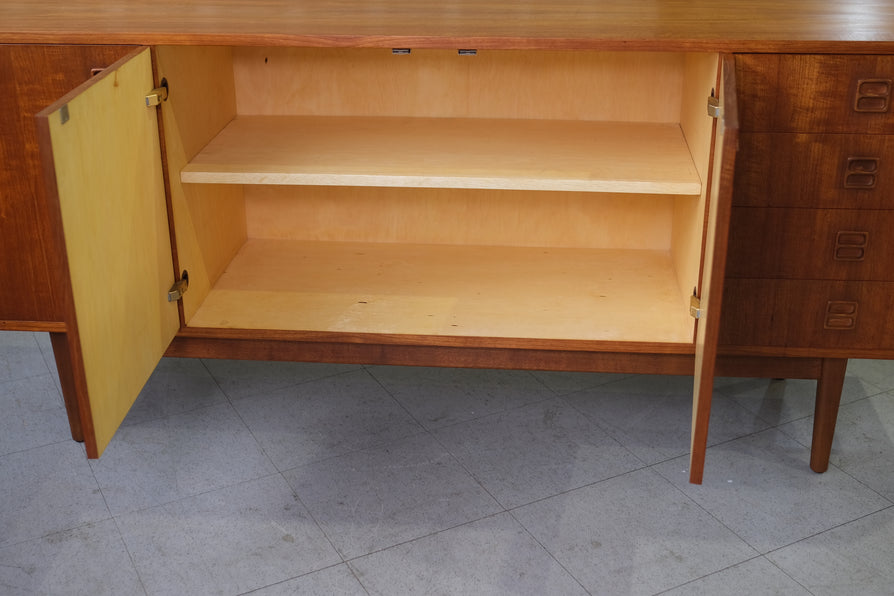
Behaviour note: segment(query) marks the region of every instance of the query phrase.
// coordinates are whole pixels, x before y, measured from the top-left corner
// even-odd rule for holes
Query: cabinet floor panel
[[[702,185],[679,125],[670,123],[582,122],[550,120],[366,117],[240,116],[230,123],[181,173],[183,183],[265,184],[577,191],[698,195]]]
[[[189,327],[402,334],[648,342],[692,343],[693,323],[675,276],[670,253],[663,251],[322,242],[249,239],[188,323]]]

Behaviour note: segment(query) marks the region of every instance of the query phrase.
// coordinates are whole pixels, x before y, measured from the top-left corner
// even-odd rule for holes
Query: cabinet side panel
[[[68,96],[40,115],[50,133],[58,199],[70,272],[74,306],[94,437],[87,437],[89,454],[98,456],[105,448],[180,326],[176,305],[166,301],[166,293],[173,279],[156,110],[146,107],[144,95],[152,88],[151,59],[146,49],[115,65],[77,93]]]
[[[61,236],[50,226],[34,117],[42,109],[89,78],[93,68],[105,68],[133,48],[118,46],[70,46],[0,45],[0,132],[0,220],[0,328],[35,328],[35,322],[64,321],[64,284],[60,283],[61,261]]]
[[[228,263],[239,250],[246,238],[244,204],[241,185],[183,185],[180,181],[180,171],[235,115],[235,98],[231,49],[219,47],[163,47],[157,48],[157,76],[166,80],[170,90],[168,101],[161,104],[166,157],[170,178],[170,196],[176,240],[178,268],[189,272],[189,290],[183,297],[184,318],[188,323]]]

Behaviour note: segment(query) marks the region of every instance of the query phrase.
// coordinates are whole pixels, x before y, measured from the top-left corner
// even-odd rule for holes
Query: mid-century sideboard
[[[811,468],[826,470],[848,358],[894,358],[894,8],[890,2],[813,0],[787,2],[566,0],[562,2],[298,0],[110,2],[34,2],[0,5],[0,132],[2,140],[0,227],[0,329],[49,332],[74,439],[84,441],[88,457],[99,457],[162,355],[175,356],[693,375],[691,482],[702,481],[713,382],[716,375],[818,379]]]

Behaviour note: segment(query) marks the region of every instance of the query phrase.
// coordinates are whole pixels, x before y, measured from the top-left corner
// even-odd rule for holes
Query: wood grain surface
[[[61,212],[77,327],[89,400],[79,404],[88,455],[96,458],[106,446],[180,326],[176,304],[168,303],[166,294],[173,281],[170,241],[162,178],[156,111],[145,106],[145,92],[152,87],[150,51],[144,48],[117,63],[39,114],[39,124],[51,140],[55,182],[50,188]]]
[[[192,327],[424,335],[683,343],[692,341],[693,327],[667,251],[569,249],[285,241],[250,239],[224,273],[188,325]]]
[[[674,0],[635,2],[628,0],[564,0],[553,2],[526,0],[455,0],[447,3],[434,0],[403,0],[375,1],[265,0],[254,2],[231,0],[157,0],[153,2],[84,0],[36,0],[0,3],[0,42],[89,42],[100,36],[108,43],[148,43],[408,47],[493,47],[546,49],[595,47],[783,51],[793,50],[843,52],[882,51],[894,47],[894,5],[887,0],[802,0],[798,1]]]
[[[65,326],[53,325],[64,320],[65,281],[61,280],[61,235],[52,228],[41,170],[37,133],[34,117],[36,113],[89,78],[92,69],[106,67],[125,54],[128,49],[117,46],[84,46],[65,48],[50,46],[0,46],[0,140],[0,186],[3,190],[0,202],[0,278],[0,328],[36,331],[63,331]]]
[[[673,124],[433,118],[279,117],[249,116],[237,118],[180,172],[184,183],[497,189],[502,190],[536,190],[698,195],[702,186],[680,127]]]

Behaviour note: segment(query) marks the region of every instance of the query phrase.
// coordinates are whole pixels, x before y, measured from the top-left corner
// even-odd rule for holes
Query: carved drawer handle
[[[848,157],[845,168],[844,187],[848,189],[873,189],[876,185],[880,164],[880,159],[876,157]]]
[[[838,231],[836,238],[836,242],[834,254],[834,259],[841,261],[860,261],[864,260],[868,243],[868,232],[854,231]]]
[[[892,79],[863,79],[858,81],[854,106],[854,110],[858,112],[878,113],[887,112],[889,108],[892,85]]]
[[[847,301],[828,301],[825,319],[825,329],[834,330],[850,330],[855,328],[858,311],[858,303]]]

